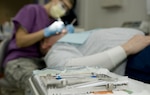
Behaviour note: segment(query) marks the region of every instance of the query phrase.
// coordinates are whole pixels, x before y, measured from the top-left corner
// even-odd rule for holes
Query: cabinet
[[[122,0],[100,0],[100,4],[102,8],[118,8],[122,7]]]

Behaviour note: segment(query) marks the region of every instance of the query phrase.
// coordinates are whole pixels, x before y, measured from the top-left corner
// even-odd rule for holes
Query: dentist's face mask
[[[62,2],[61,2],[57,3],[57,4],[52,6],[50,10],[50,15],[54,18],[56,19],[61,17],[65,15],[66,11],[66,10],[63,6]]]

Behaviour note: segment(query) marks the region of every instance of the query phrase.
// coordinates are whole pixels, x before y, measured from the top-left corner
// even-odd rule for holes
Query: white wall
[[[77,14],[79,19],[79,23],[80,23],[79,27],[82,27],[86,29],[100,28],[117,27],[121,26],[123,22],[128,21],[137,21],[146,20],[148,19],[146,7],[146,0],[122,0],[122,7],[118,9],[112,9],[110,10],[104,9],[101,7],[100,0],[78,0],[77,5]]]

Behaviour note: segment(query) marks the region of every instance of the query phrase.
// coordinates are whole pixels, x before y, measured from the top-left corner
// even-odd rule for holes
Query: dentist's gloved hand
[[[51,24],[51,25],[44,29],[44,37],[48,37],[52,35],[54,35],[60,33],[65,26],[63,22],[61,21],[55,21],[55,22]]]
[[[74,33],[75,30],[73,25],[72,24],[68,24],[67,26],[66,24],[66,29],[68,33]]]

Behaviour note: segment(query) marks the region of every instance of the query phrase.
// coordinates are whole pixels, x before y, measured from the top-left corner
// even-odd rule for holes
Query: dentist
[[[37,69],[41,69],[45,67],[43,60],[41,60],[42,55],[40,52],[39,45],[41,40],[48,37],[59,34],[61,34],[62,29],[65,27],[64,23],[59,19],[66,14],[72,7],[74,0],[50,0],[48,3],[43,6],[42,5],[34,4],[30,4],[23,7],[16,15],[13,19],[14,27],[13,33],[10,42],[8,49],[7,55],[4,61],[3,67],[5,68],[5,78],[8,80],[9,84],[15,87],[20,88],[24,90],[24,89],[28,88],[28,78],[32,75],[32,71]],[[67,26],[67,30],[69,26],[70,28],[70,25]]]

